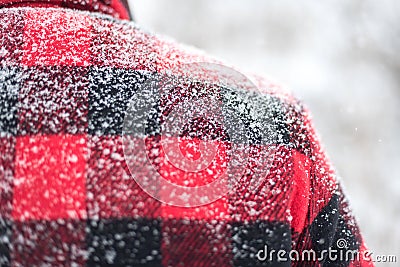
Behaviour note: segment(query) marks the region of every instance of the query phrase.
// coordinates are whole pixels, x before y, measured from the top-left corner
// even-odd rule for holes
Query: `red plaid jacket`
[[[148,162],[137,162],[133,171],[127,163],[123,147],[124,117],[130,101],[146,81],[156,77],[172,77],[183,72],[180,66],[194,62],[218,62],[209,57],[147,32],[128,20],[128,12],[118,0],[94,0],[88,1],[52,0],[44,1],[0,0],[0,183],[0,266],[279,266],[373,266],[364,256],[366,248],[334,172],[317,139],[307,110],[295,99],[278,86],[263,78],[253,77],[252,81],[258,90],[245,89],[246,85],[232,80],[225,86],[214,76],[212,84],[196,78],[171,87],[159,95],[154,119],[142,133],[131,135],[139,142],[144,141]],[[206,91],[201,97],[217,99],[240,119],[247,133],[241,147],[249,148],[245,164],[239,165],[241,173],[228,193],[208,204],[194,207],[179,207],[157,200],[145,192],[132,176],[132,171],[145,177],[152,173],[146,166],[153,166],[156,171],[173,182],[194,187],[215,180],[235,154],[226,152],[239,141],[234,132],[226,133],[223,125],[205,119],[188,121],[189,127],[179,136],[173,137],[187,157],[194,157],[193,144],[204,138],[218,143],[217,156],[201,171],[182,170],[169,161],[160,143],[163,137],[160,125],[171,110],[183,99],[189,99],[201,90]],[[266,169],[264,159],[272,147],[275,155]],[[350,250],[359,253],[359,259],[339,257]],[[138,149],[130,154],[135,161],[144,152]],[[302,257],[311,251],[316,252],[317,259]],[[261,180],[255,189],[251,187],[254,176]],[[323,251],[336,250],[336,259]],[[199,76],[215,75],[203,70]],[[161,196],[172,192],[156,192]],[[186,149],[181,140],[184,136],[186,141]]]

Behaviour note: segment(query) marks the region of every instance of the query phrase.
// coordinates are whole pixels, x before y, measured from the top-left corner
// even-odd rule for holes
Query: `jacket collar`
[[[21,6],[38,7],[59,7],[76,9],[81,10],[85,10],[95,12],[99,12],[110,15],[116,18],[121,19],[130,19],[130,15],[127,7],[125,7],[121,0],[0,0],[0,7],[17,7]]]

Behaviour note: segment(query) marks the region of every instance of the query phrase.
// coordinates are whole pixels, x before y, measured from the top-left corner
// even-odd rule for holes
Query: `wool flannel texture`
[[[206,88],[210,94],[228,100],[232,108],[241,106],[237,113],[244,119],[248,132],[249,159],[238,182],[228,194],[209,204],[197,207],[179,207],[168,205],[149,196],[133,179],[124,158],[122,143],[123,122],[128,103],[145,81],[177,69],[183,64],[193,62],[218,62],[208,56],[143,30],[133,22],[118,19],[128,16],[113,10],[117,1],[99,1],[108,8],[94,9],[94,1],[84,5],[62,4],[63,8],[28,4],[0,1],[0,62],[0,266],[261,266],[373,266],[363,259],[333,261],[326,256],[315,261],[300,260],[280,262],[275,254],[270,260],[262,261],[256,257],[257,252],[267,246],[272,250],[313,250],[320,252],[331,247],[343,252],[347,249],[366,251],[365,245],[337,178],[317,138],[307,109],[281,87],[264,78],[252,77],[259,91],[244,90],[240,85],[227,90],[197,82],[193,87],[174,88],[161,94],[158,109],[160,119],[183,98],[190,98],[194,91]],[[156,120],[145,135],[137,135],[138,140],[143,139],[152,155],[149,159],[158,172],[178,184],[188,179],[193,185],[216,179],[206,171],[218,174],[229,159],[224,151],[229,150],[232,140],[224,135],[223,126],[196,120],[186,132],[187,140],[201,139],[205,136],[222,144],[211,169],[194,174],[178,170],[168,162],[160,144],[162,135]],[[257,190],[249,190],[249,183],[263,163],[262,159],[270,147],[274,147],[275,155]],[[337,247],[340,239],[346,240],[347,248]],[[273,129],[268,140],[263,137],[268,129]],[[262,128],[267,122],[272,128]],[[77,11],[71,7],[90,11]]]

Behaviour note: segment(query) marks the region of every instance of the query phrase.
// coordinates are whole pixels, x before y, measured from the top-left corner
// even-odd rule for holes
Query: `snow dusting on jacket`
[[[294,266],[373,266],[364,256],[365,245],[337,178],[315,134],[307,109],[279,86],[263,78],[251,76],[252,86],[234,78],[225,80],[203,63],[222,64],[204,54],[148,32],[129,20],[128,12],[118,0],[93,0],[89,1],[55,0],[44,1],[0,0],[0,145],[0,266]],[[246,150],[246,162],[234,166],[232,189],[228,193],[206,205],[179,207],[153,198],[132,178],[132,173],[148,179],[155,170],[166,179],[176,184],[195,187],[214,181],[228,168],[236,153],[228,152],[234,147]],[[202,170],[189,170],[176,167],[164,150],[162,143],[166,134],[162,126],[173,109],[183,101],[191,101],[198,98],[216,100],[238,120],[215,121],[206,117],[208,111],[211,118],[215,108],[202,103],[192,107],[204,116],[182,122],[182,133],[167,136],[179,142],[180,153],[193,161],[202,156],[199,146],[205,139],[217,147],[214,157]],[[145,151],[131,147],[130,155],[136,163],[134,170],[128,166],[123,146],[124,120],[129,103],[140,90],[144,96],[147,89],[143,84],[155,78],[159,83],[177,76],[176,83],[159,93],[156,107],[144,132],[130,136],[144,145]],[[159,187],[156,192],[161,197],[179,198]],[[359,258],[339,257],[348,251],[358,252]],[[312,251],[316,253],[316,259],[306,259],[301,255]],[[322,251],[336,250],[337,260]],[[184,66],[197,66],[186,71]],[[190,195],[182,200],[195,200]],[[144,155],[147,162],[137,160]],[[181,119],[175,115],[174,123]]]

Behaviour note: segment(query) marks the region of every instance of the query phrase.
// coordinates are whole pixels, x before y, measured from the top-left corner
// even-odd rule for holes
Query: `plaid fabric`
[[[250,155],[245,171],[232,191],[218,200],[207,205],[190,208],[176,207],[159,202],[144,192],[131,176],[124,158],[122,143],[123,118],[129,102],[143,82],[188,62],[215,62],[211,58],[144,31],[133,23],[98,14],[67,9],[18,7],[0,9],[0,266],[258,266],[373,266],[369,262],[362,260],[332,261],[326,255],[314,262],[300,260],[279,262],[276,254],[268,261],[260,261],[255,254],[266,246],[270,249],[288,251],[313,249],[320,252],[331,247],[344,251],[337,244],[338,239],[344,239],[351,250],[366,251],[364,243],[336,177],[315,135],[307,110],[295,99],[281,88],[265,79],[253,77],[260,90],[256,92],[234,87],[229,94],[240,97],[227,96],[226,91],[210,88],[210,93],[230,100],[233,107],[241,107],[239,114],[248,122]],[[156,124],[145,136],[136,136],[146,140],[147,149],[153,152],[151,160],[157,170],[178,184],[187,179],[190,174],[176,170],[167,162],[160,146],[161,137]],[[268,173],[256,190],[249,190],[249,183],[256,175],[266,151],[272,146],[276,148],[275,156]],[[161,96],[159,111],[160,118],[181,98],[190,96],[193,91],[184,91],[175,88]],[[187,136],[189,141],[206,136],[220,140],[229,146],[230,139],[217,139],[223,135],[217,126],[207,132],[197,120],[196,137]],[[272,139],[264,140],[262,133],[266,129],[253,126],[252,122],[268,123],[273,126]],[[213,166],[214,173],[223,168],[228,159],[222,150]],[[214,178],[205,171],[191,177],[194,183],[210,181]],[[255,113],[253,103],[261,103]],[[197,83],[197,87],[204,88],[207,84]]]

